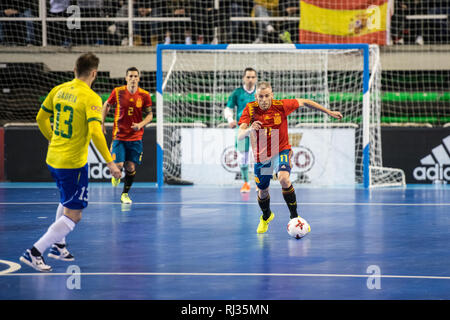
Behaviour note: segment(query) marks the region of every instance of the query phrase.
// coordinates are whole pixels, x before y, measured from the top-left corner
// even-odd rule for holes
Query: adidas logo
[[[88,153],[89,175],[89,179],[111,179],[110,169],[106,166],[106,162],[97,149],[92,143],[89,144]]]
[[[416,167],[413,171],[413,176],[415,180],[422,181],[431,180],[429,181],[441,180],[450,181],[450,135],[442,140],[443,143],[439,145],[432,149],[431,153],[420,160],[422,166]]]

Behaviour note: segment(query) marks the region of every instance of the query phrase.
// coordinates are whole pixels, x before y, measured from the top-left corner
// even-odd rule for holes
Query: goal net
[[[348,31],[346,20],[339,13],[346,6],[357,7],[352,25],[366,21],[365,27],[377,25],[379,13],[385,12],[385,42],[393,44],[382,47],[383,67],[381,98],[381,123],[386,125],[419,126],[436,127],[450,124],[449,108],[450,102],[449,81],[450,77],[448,17],[450,10],[447,0],[409,2],[385,0],[376,2],[389,10],[376,10],[365,1],[361,10],[359,0],[333,1],[318,0],[298,1],[164,1],[160,0],[148,1],[133,0],[113,1],[76,1],[19,0],[0,2],[0,95],[4,104],[0,109],[0,121],[34,121],[35,106],[39,104],[38,98],[47,93],[56,79],[66,80],[64,58],[59,57],[78,51],[105,51],[117,54],[118,60],[124,61],[122,53],[124,49],[141,52],[147,50],[152,56],[147,57],[149,66],[141,70],[154,73],[154,52],[156,44],[266,43],[324,43],[324,37],[311,38],[308,42],[300,40],[299,30],[304,28],[299,23],[314,18],[311,23],[319,27],[330,17],[318,13],[330,13],[330,9],[336,9],[334,17],[342,28]],[[318,11],[300,10],[301,5],[316,4],[323,9]],[[42,53],[59,53],[46,60],[39,59]],[[55,74],[42,80],[41,74],[50,72]],[[332,43],[352,40],[333,38]],[[150,87],[145,88],[154,91],[153,78]],[[130,60],[143,65],[143,60]]]
[[[366,186],[404,185],[404,175],[402,169],[384,168],[382,164],[380,125],[381,107],[380,91],[381,73],[378,47],[365,45],[231,45],[205,46],[163,45],[157,47],[157,113],[158,180],[173,178],[201,183],[226,185],[239,182],[239,155],[235,148],[236,130],[229,128],[223,116],[223,110],[232,91],[242,85],[243,70],[250,66],[257,71],[259,81],[269,81],[272,85],[275,99],[300,98],[311,99],[331,109],[340,111],[344,117],[340,122],[321,113],[307,108],[299,108],[288,116],[289,137],[293,152],[291,176],[294,182],[321,185],[341,185],[362,183]]]

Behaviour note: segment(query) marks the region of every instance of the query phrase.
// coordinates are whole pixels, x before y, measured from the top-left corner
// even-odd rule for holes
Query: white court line
[[[4,260],[0,260],[0,263],[8,265],[8,269],[4,270],[0,270],[0,276],[3,275],[11,273],[16,271],[20,269],[21,269],[21,265],[17,263],[9,261]]]
[[[298,204],[305,205],[310,205],[314,206],[318,205],[323,206],[450,206],[450,203],[356,203],[348,202],[350,203],[340,202],[327,203],[325,202],[301,202]],[[247,202],[192,202],[186,201],[188,202],[133,202],[132,206],[133,205],[257,205],[257,201]],[[49,204],[56,205],[60,202],[0,202],[0,205],[45,205]],[[97,202],[93,201],[88,204],[94,204],[98,205],[105,204],[111,205],[118,204],[122,204],[119,202]],[[271,205],[285,205],[285,202],[271,202]]]
[[[97,273],[16,273],[0,274],[0,277],[5,276],[71,276],[75,275],[84,276],[194,276],[237,277],[328,277],[351,278],[362,278],[375,277],[371,274],[360,275],[348,274],[295,274],[273,273],[170,273],[132,272],[128,273],[120,272],[115,273],[103,272],[99,272]],[[450,280],[450,276],[423,276],[401,275],[379,275],[380,278],[412,279],[427,279]]]

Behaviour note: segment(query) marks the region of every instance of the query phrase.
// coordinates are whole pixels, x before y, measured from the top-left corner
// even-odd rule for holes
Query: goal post
[[[156,50],[157,64],[156,79],[156,99],[157,103],[156,108],[157,108],[156,113],[157,122],[156,129],[157,162],[157,184],[159,188],[164,185],[164,176],[171,173],[164,170],[164,119],[164,111],[163,113],[164,106],[163,91],[168,78],[171,73],[171,67],[165,74],[166,78],[164,78],[163,61],[163,52],[170,50],[182,50],[187,51],[200,50],[204,52],[208,50],[227,50],[228,45],[224,44],[214,45],[183,45],[179,44],[167,45],[158,44]]]
[[[331,109],[338,110],[345,116],[341,122],[309,109],[296,110],[288,118],[290,139],[296,140],[296,164],[297,181],[304,179],[321,184],[338,184],[343,181],[362,184],[366,188],[378,186],[404,185],[404,174],[401,169],[389,168],[383,171],[382,161],[380,120],[381,114],[381,72],[378,47],[365,44],[282,44],[260,45],[240,44],[220,45],[157,45],[157,60],[156,84],[157,88],[157,182],[160,187],[168,177],[195,181],[200,175],[196,170],[206,175],[214,173],[214,182],[224,184],[217,169],[198,163],[200,168],[187,170],[184,161],[188,149],[183,144],[197,134],[207,132],[229,136],[234,136],[233,130],[226,128],[222,113],[231,92],[242,84],[242,71],[247,67],[252,67],[258,72],[258,80],[265,80],[272,83],[275,99],[292,98],[309,98]],[[233,138],[227,140],[219,135],[215,144],[226,146],[234,143]],[[340,136],[349,145],[344,148],[337,147]],[[307,167],[314,158],[316,168]],[[339,169],[339,163],[346,169]],[[183,174],[188,171],[193,174]]]

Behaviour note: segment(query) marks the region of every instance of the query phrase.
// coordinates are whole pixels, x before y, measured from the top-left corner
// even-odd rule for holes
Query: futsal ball
[[[298,218],[291,219],[288,224],[287,227],[287,231],[289,235],[297,239],[299,239],[303,237],[310,232],[311,229],[309,223],[304,219],[300,217],[296,217]]]

